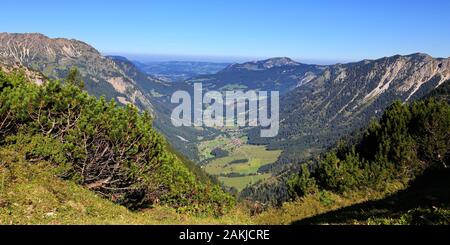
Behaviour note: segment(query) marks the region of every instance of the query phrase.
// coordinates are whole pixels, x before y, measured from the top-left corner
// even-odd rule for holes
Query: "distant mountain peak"
[[[51,39],[49,37],[41,33],[14,33],[0,32],[0,37],[7,37],[5,36],[18,37],[35,38]]]
[[[301,65],[301,63],[299,63],[287,57],[277,57],[273,58],[262,60],[248,62],[242,63],[236,63],[229,66],[223,70],[223,72],[227,72],[239,70],[248,70],[252,71],[265,70],[282,67],[297,66]]]
[[[286,57],[274,57],[276,58],[272,58],[258,62],[261,63],[265,66],[263,67],[265,67],[269,69],[274,67],[289,66],[295,66],[300,64],[290,58]]]
[[[51,57],[51,59],[76,59],[87,54],[91,56],[101,56],[100,52],[91,46],[83,42],[74,39],[56,38],[51,38],[39,33],[0,33],[0,58],[12,60],[24,64],[33,62]]]
[[[279,66],[294,65],[298,65],[298,63],[290,58],[286,57],[274,57],[276,58],[265,59],[267,60],[259,61],[267,65]]]
[[[431,58],[433,57],[428,54],[424,53],[417,52],[419,53],[415,53],[408,55],[405,56],[410,57],[422,57],[427,58]]]

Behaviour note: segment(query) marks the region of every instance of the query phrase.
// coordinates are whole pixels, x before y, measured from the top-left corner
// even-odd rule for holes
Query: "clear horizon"
[[[176,55],[154,54],[138,54],[114,52],[100,52],[104,55],[109,56],[121,56],[133,61],[144,62],[162,62],[181,61],[190,62],[188,61],[197,62],[224,63],[241,63],[262,60],[279,57],[282,56],[260,57],[244,57],[222,56],[212,56],[190,55]],[[293,57],[283,56],[281,57],[287,57],[295,61],[307,64],[329,65],[339,63],[346,63],[353,62],[359,60],[326,60],[306,59]]]
[[[39,32],[51,37],[75,38],[86,42],[105,54],[158,61],[179,60],[183,61],[240,62],[277,57],[288,57],[304,63],[332,64],[379,58],[399,54],[405,55],[419,52],[428,54],[434,57],[450,57],[450,45],[450,2],[435,0],[423,2],[415,1],[332,1],[325,0],[312,2],[286,0],[282,1],[210,1],[196,0],[183,2],[171,0],[165,1],[90,1],[82,0],[75,3],[62,2],[55,5],[53,1],[5,1],[2,5],[3,12],[0,21],[7,24],[1,28],[0,32]]]

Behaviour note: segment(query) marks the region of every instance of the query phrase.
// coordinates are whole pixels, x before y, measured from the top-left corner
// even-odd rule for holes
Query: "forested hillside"
[[[446,85],[432,93],[431,98],[415,102],[409,105],[397,101],[386,110],[379,121],[373,121],[356,143],[346,143],[342,142],[333,149],[317,158],[303,164],[299,173],[287,181],[288,196],[290,200],[301,200],[296,204],[303,205],[306,200],[310,200],[314,197],[323,198],[325,194],[331,204],[336,201],[338,197],[346,198],[365,193],[368,197],[376,193],[391,193],[385,198],[360,200],[364,202],[327,213],[297,221],[298,224],[325,223],[414,224],[450,224],[450,207],[447,203],[450,199],[450,193],[446,187],[450,178],[449,166],[450,162],[450,106],[442,96]]]
[[[300,175],[291,179],[289,172],[282,173],[279,178],[271,182],[263,183],[256,187],[249,188],[243,192],[242,196],[253,196],[262,201],[287,200],[292,197],[293,191],[302,195],[308,192],[306,189],[319,186],[326,190],[341,193],[361,186],[374,188],[387,183],[392,180],[397,181],[403,180],[407,182],[427,169],[447,166],[449,162],[450,132],[448,97],[447,87],[449,82],[445,82],[422,100],[408,104],[397,101],[384,112],[379,121],[372,121],[364,131],[357,130],[352,134],[342,138],[328,151],[298,165],[300,169]]]
[[[430,99],[416,102],[410,105],[406,105],[396,102],[387,109],[379,122],[373,122],[365,132],[359,143],[347,146],[343,145],[325,154],[315,162],[309,164],[309,170],[304,164],[301,173],[289,182],[291,195],[303,195],[308,193],[311,187],[315,185],[319,188],[339,193],[356,190],[362,188],[381,188],[392,181],[400,181],[406,183],[421,175],[426,171],[446,169],[450,161],[450,106],[445,102]]]

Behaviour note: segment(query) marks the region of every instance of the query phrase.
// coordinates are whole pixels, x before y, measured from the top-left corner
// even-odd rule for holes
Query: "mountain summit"
[[[124,104],[133,103],[142,108],[151,111],[152,106],[149,100],[139,88],[138,82],[126,74],[114,59],[104,56],[93,47],[83,42],[74,39],[54,38],[50,38],[42,34],[36,33],[16,34],[0,33],[0,64],[9,65],[9,66],[18,65],[30,68],[41,72],[46,76],[53,79],[60,79],[66,77],[71,68],[77,68],[81,75],[85,83],[86,89],[92,94],[98,96],[104,95],[109,99],[113,98]]]
[[[301,64],[289,58],[285,57],[275,57],[277,58],[272,58],[264,60],[248,62],[240,64],[236,63],[231,65],[223,70],[222,72],[227,72],[239,70],[248,70],[252,71],[265,70],[275,68],[290,66],[297,66],[301,65]]]

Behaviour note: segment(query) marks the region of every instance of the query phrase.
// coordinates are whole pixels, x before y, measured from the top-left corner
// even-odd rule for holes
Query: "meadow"
[[[255,145],[250,145],[246,143],[246,138],[244,137],[232,138],[222,136],[208,142],[203,142],[201,150],[203,156],[207,156],[207,153],[217,148],[228,152],[227,156],[214,158],[207,160],[204,169],[207,173],[218,177],[219,181],[223,183],[225,186],[232,187],[240,191],[250,184],[269,178],[271,174],[262,174],[258,173],[258,169],[263,166],[270,164],[276,161],[281,152],[280,150],[267,150],[265,146]]]

